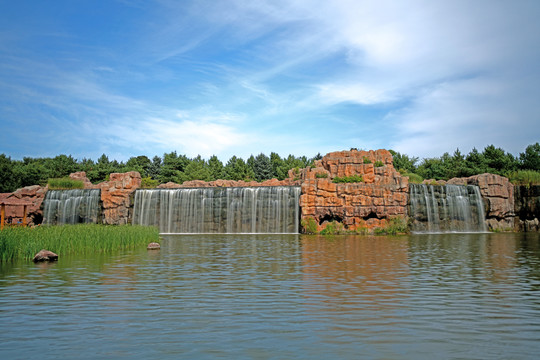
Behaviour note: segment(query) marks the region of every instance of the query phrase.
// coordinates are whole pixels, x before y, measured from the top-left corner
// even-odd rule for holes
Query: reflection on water
[[[62,257],[58,263],[37,265],[25,262],[0,264],[0,320],[7,331],[0,332],[0,359],[28,358],[38,353],[44,358],[108,359],[113,358],[205,358],[406,359],[437,359],[535,358],[540,350],[540,241],[539,234],[448,234],[393,237],[266,235],[189,235],[164,237],[160,251],[140,250],[112,255],[98,255],[90,258]]]

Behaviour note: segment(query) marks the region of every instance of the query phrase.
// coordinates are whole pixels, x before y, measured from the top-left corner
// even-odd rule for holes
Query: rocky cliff
[[[540,186],[516,186],[514,194],[515,204],[515,211],[516,215],[515,220],[515,229],[518,231],[540,231]]]

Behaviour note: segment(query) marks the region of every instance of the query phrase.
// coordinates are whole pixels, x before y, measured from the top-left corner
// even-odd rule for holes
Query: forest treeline
[[[144,155],[132,157],[124,163],[109,159],[105,154],[95,161],[88,159],[77,160],[70,155],[59,155],[53,158],[34,158],[26,157],[21,160],[13,160],[5,154],[0,154],[0,192],[10,192],[25,186],[38,184],[45,185],[50,178],[63,178],[74,172],[85,171],[90,181],[94,183],[106,180],[109,174],[116,172],[138,171],[143,178],[143,183],[149,186],[154,186],[171,181],[177,183],[192,180],[210,181],[219,179],[232,180],[252,180],[261,181],[272,178],[283,179],[287,177],[289,169],[309,167],[316,160],[322,158],[320,154],[310,158],[304,156],[298,157],[291,155],[282,158],[277,153],[252,155],[246,161],[239,157],[233,156],[224,164],[215,155],[206,160],[199,156],[190,159],[185,155],[180,155],[175,150],[162,156],[155,156],[151,159]],[[457,149],[451,156],[448,152],[437,158],[420,159],[391,150],[394,160],[394,167],[403,174],[409,176],[411,180],[416,182],[426,179],[446,180],[455,177],[464,177],[487,172],[512,177],[524,172],[533,173],[536,179],[540,179],[540,144],[536,143],[526,147],[525,151],[516,156],[490,144],[481,152],[475,149],[464,155]]]

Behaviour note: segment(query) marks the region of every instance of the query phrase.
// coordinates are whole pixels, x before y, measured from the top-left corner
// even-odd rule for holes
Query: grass
[[[328,174],[327,173],[319,172],[317,173],[315,173],[315,177],[318,178],[328,178]]]
[[[513,184],[516,185],[529,187],[533,185],[540,185],[540,172],[536,171],[528,170],[520,170],[522,171],[517,171],[509,174],[508,177]]]
[[[79,225],[47,226],[39,226],[34,228],[22,227],[7,227],[0,232],[0,258],[2,262],[21,259],[32,259],[36,253],[42,249],[46,249],[59,255],[72,254],[82,255],[94,253],[108,253],[118,250],[134,248],[140,246],[145,246],[149,243],[159,241],[159,230],[154,227],[130,226],[111,226],[92,224],[81,224]]]
[[[318,229],[317,224],[314,218],[310,217],[301,220],[301,225],[304,233],[307,234],[316,234]]]
[[[409,177],[409,183],[420,184],[422,183],[424,179],[419,175],[414,173],[403,173],[402,176]]]
[[[363,182],[363,177],[360,175],[350,175],[352,176],[340,177],[335,177],[333,180],[334,183],[354,183]]]
[[[382,161],[378,160],[374,163],[374,167],[380,167],[384,166],[384,163]]]
[[[50,190],[62,190],[79,189],[83,189],[84,185],[83,181],[71,179],[72,178],[51,178],[49,179],[48,180],[48,185]]]
[[[388,225],[383,228],[376,228],[374,231],[375,235],[396,235],[410,232],[409,230],[406,217],[395,217],[390,219]]]

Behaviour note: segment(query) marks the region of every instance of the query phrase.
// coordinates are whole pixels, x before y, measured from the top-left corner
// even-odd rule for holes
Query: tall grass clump
[[[36,253],[43,249],[49,250],[59,255],[71,254],[84,255],[95,253],[110,253],[118,250],[129,249],[146,245],[151,242],[157,241],[159,237],[159,230],[154,227],[132,226],[112,226],[92,224],[81,224],[77,225],[49,226],[40,226],[32,228],[24,227],[8,227],[0,232],[0,262],[21,259],[32,259]]]
[[[51,178],[49,179],[48,180],[48,185],[50,190],[62,190],[79,189],[83,189],[84,185],[83,181],[71,179],[72,178]]]
[[[420,184],[422,183],[424,179],[420,175],[413,173],[405,173],[401,175],[409,178],[409,183]]]
[[[508,173],[508,177],[513,184],[516,185],[529,187],[533,185],[540,185],[540,172],[531,170],[519,170],[521,171],[516,171],[509,174]]]

